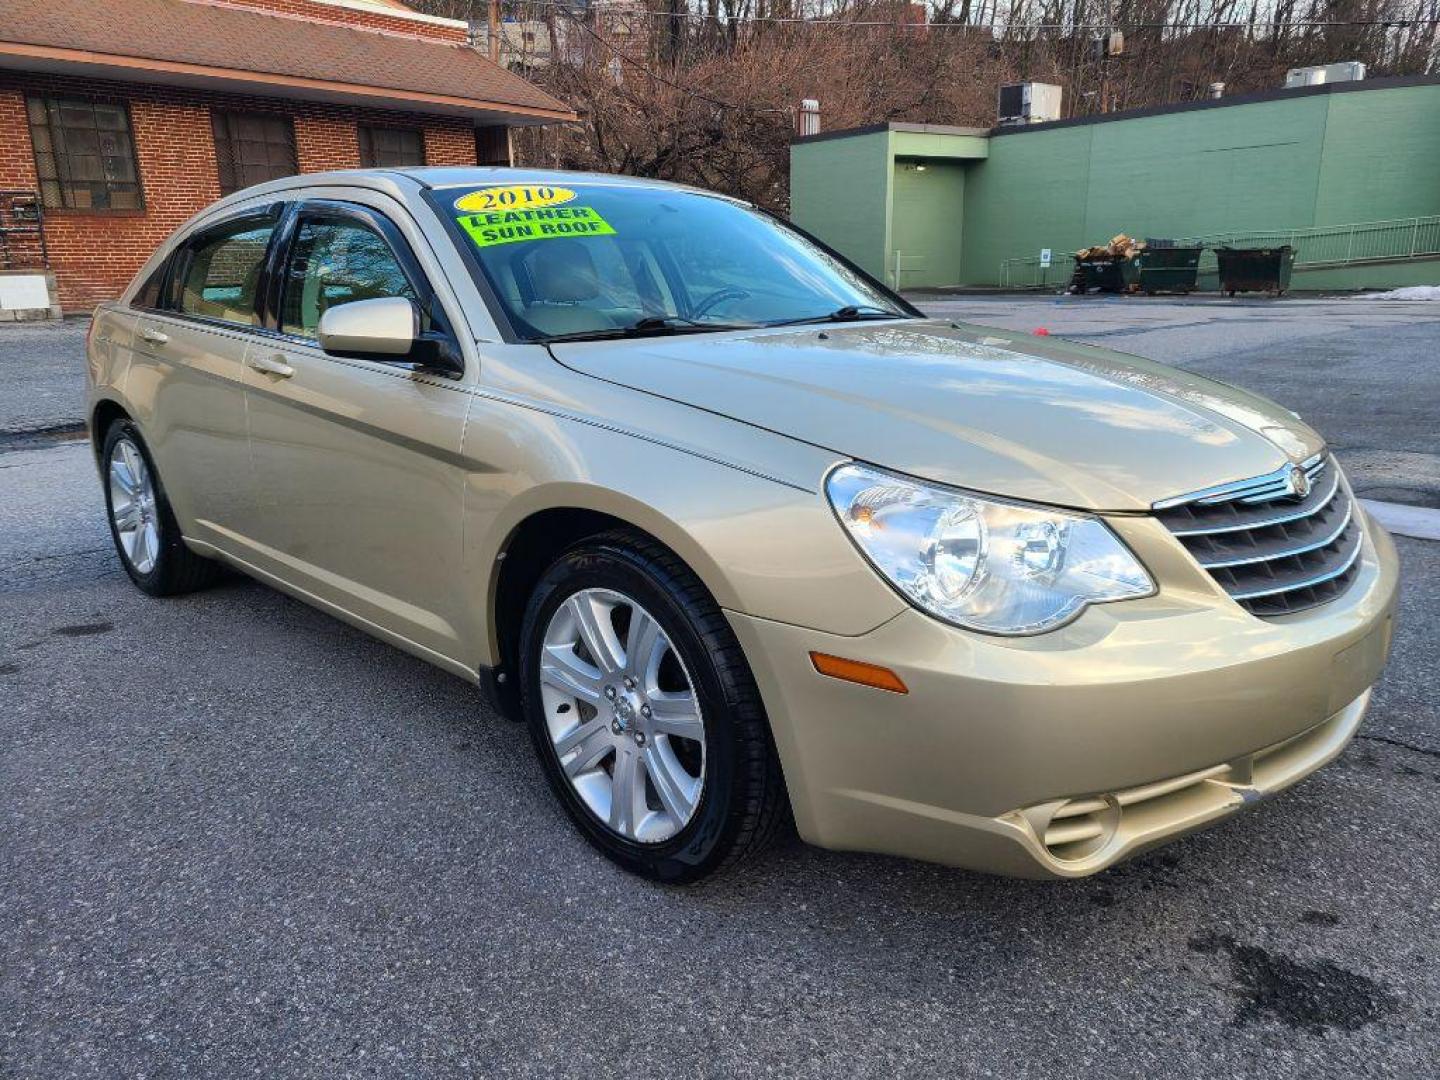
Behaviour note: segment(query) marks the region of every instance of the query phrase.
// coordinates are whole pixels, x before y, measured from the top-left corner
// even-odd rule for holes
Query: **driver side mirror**
[[[318,344],[327,353],[335,356],[385,362],[407,361],[449,377],[459,377],[463,372],[463,362],[443,335],[420,333],[420,311],[411,300],[403,297],[384,297],[348,303],[328,309],[321,317],[317,330]]]

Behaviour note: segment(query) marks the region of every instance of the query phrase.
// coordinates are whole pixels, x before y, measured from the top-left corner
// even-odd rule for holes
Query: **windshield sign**
[[[912,317],[913,313],[860,273],[776,219],[721,197],[672,189],[586,184],[574,185],[512,184],[432,191],[426,196],[454,221],[467,242],[472,257],[522,340],[558,340],[703,332],[798,323]]]
[[[506,186],[478,190],[455,200],[456,210],[473,211],[456,218],[476,247],[570,236],[614,235],[615,231],[592,207],[559,205],[572,202],[577,196],[573,190],[561,187],[529,186]]]

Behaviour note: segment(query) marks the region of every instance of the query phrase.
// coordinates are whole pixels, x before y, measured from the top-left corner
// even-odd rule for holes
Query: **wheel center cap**
[[[637,713],[634,703],[630,699],[628,695],[620,695],[612,704],[613,715],[617,724],[622,731],[626,730],[634,723]]]

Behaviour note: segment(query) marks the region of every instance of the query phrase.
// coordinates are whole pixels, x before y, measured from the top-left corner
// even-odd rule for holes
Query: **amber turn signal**
[[[808,654],[816,671],[825,676],[899,694],[908,694],[908,689],[900,677],[888,668],[813,651]]]

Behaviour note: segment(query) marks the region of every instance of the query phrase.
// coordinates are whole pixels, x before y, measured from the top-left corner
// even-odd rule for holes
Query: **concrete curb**
[[[1440,540],[1440,510],[1403,504],[1361,499],[1362,504],[1372,516],[1394,534],[1432,541]]]

